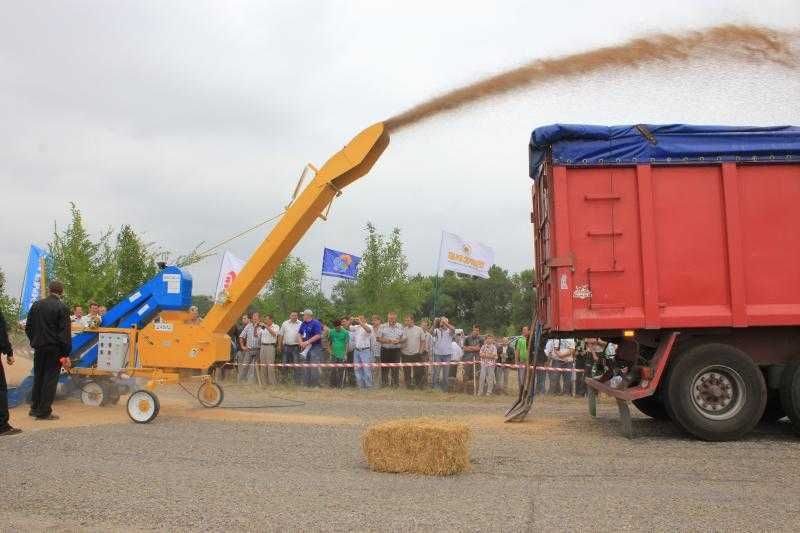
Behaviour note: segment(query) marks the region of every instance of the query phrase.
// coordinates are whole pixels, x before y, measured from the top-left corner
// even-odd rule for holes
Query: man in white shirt
[[[572,370],[576,348],[576,344],[575,339],[567,339],[551,339],[547,341],[545,348],[545,353],[549,360],[549,366],[552,368]],[[571,394],[572,390],[572,386],[571,373],[560,371],[550,372],[549,381],[550,385],[548,392],[555,394]]]
[[[400,349],[402,342],[403,332],[403,328],[397,321],[397,315],[394,311],[387,314],[387,323],[382,324],[379,328],[377,334],[377,339],[381,345],[381,358],[383,363],[400,363]],[[399,367],[391,367],[389,368],[382,368],[382,380],[385,386],[391,386],[395,388],[399,386]]]
[[[298,318],[298,312],[292,311],[287,320],[283,322],[279,330],[278,337],[278,349],[282,355],[282,364],[288,364],[299,363],[300,343],[300,337],[299,330],[301,322]],[[283,367],[281,374],[283,382],[287,382],[291,374],[296,385],[302,383],[302,369],[296,369],[292,372],[290,368]]]
[[[78,324],[85,328],[95,328],[100,326],[102,317],[99,312],[100,306],[96,302],[92,301],[89,305],[90,311],[88,315],[83,315]]]
[[[374,362],[372,347],[372,342],[373,328],[368,323],[364,315],[359,315],[353,319],[349,329],[351,333],[350,339],[354,345],[353,357],[353,361],[356,365],[363,364],[369,364]],[[371,388],[373,385],[373,380],[372,367],[362,367],[356,366],[354,370],[357,386],[360,388]]]
[[[279,328],[273,321],[273,315],[267,314],[264,321],[261,325],[261,340],[259,361],[263,366],[259,367],[259,375],[262,386],[277,384],[274,366],[267,366],[275,363],[276,348],[279,332]]]
[[[403,341],[401,347],[401,355],[403,363],[410,362],[418,363],[423,361],[423,353],[425,350],[425,346],[426,335],[423,329],[415,324],[413,316],[407,314],[404,318],[404,326]],[[423,389],[427,380],[427,367],[403,367],[403,371],[405,384],[408,389],[414,388]]]
[[[377,339],[378,330],[382,323],[380,317],[374,314],[371,318],[372,333],[371,336],[371,347],[373,360],[378,363],[382,363],[381,354],[381,346]],[[386,386],[382,379],[382,369],[379,367],[373,367],[373,382],[377,383],[381,386]]]
[[[451,325],[446,317],[434,318],[433,345],[433,356],[435,362],[450,362],[451,356],[453,352],[453,335],[455,328]],[[445,365],[433,367],[433,388],[439,386],[443,392],[447,392],[448,388],[449,367]]]
[[[239,340],[240,348],[242,351],[242,357],[240,362],[238,378],[239,383],[245,382],[254,383],[256,374],[256,364],[258,360],[260,349],[260,316],[258,312],[251,312],[249,322],[240,333]]]

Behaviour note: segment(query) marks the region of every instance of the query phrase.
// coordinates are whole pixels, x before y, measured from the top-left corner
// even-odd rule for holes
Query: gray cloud
[[[212,243],[279,211],[289,188],[306,162],[321,163],[359,130],[444,89],[531,59],[614,43],[643,32],[681,30],[726,22],[746,22],[796,28],[800,22],[800,8],[796,2],[705,2],[677,0],[662,8],[629,1],[612,3],[572,2],[559,4],[432,2],[285,2],[253,3],[211,2],[46,2],[6,4],[0,28],[0,225],[5,231],[0,246],[0,264],[8,274],[11,293],[19,286],[28,243],[46,243],[55,222],[66,223],[68,201],[76,201],[94,231],[128,222],[164,247],[184,253],[201,241]],[[331,220],[316,224],[294,252],[316,267],[324,245],[355,251],[362,250],[362,228],[368,218],[384,229],[402,227],[412,271],[432,272],[441,228],[492,244],[499,263],[515,271],[532,265],[526,142],[533,127],[554,122],[622,123],[661,122],[753,124],[800,123],[799,76],[776,67],[698,61],[693,64],[596,74],[577,81],[553,83],[399,133],[375,169],[335,203]],[[213,258],[192,268],[199,292],[210,292],[219,265]],[[264,235],[251,235],[231,246],[233,252],[246,258]]]

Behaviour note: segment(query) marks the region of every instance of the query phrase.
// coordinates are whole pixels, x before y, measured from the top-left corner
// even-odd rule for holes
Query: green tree
[[[5,274],[0,268],[0,309],[9,327],[12,328],[17,321],[18,311],[18,303],[16,299],[7,294],[5,286]]]
[[[115,239],[112,229],[105,230],[95,242],[84,225],[82,214],[75,204],[70,203],[71,221],[63,231],[54,230],[53,240],[49,245],[52,261],[54,278],[62,281],[65,286],[65,300],[70,305],[86,305],[91,299],[108,306],[115,305],[120,299],[130,293],[157,272],[155,257],[151,244],[146,243],[138,236],[130,225],[123,225]]]
[[[116,246],[112,254],[114,281],[114,302],[127,295],[157,273],[157,267],[154,253],[150,244],[143,242],[130,225],[125,224],[121,229],[116,239]]]
[[[98,258],[105,239],[101,237],[101,243],[93,242],[84,225],[82,214],[75,204],[71,202],[71,223],[61,232],[54,228],[53,241],[49,244],[49,248],[53,264],[53,276],[64,283],[65,291],[65,299],[69,306],[80,304],[84,305],[91,299],[102,299],[101,288],[97,282],[103,276],[97,269],[99,262]]]
[[[513,329],[513,333],[519,332],[524,325],[531,325],[536,304],[535,273],[531,268],[512,275],[512,281],[514,288],[511,306],[511,313]]]
[[[253,302],[252,307],[263,314],[272,314],[276,320],[286,317],[292,311],[300,312],[306,308],[312,308],[318,318],[327,319],[327,315],[334,313],[330,304],[319,289],[319,284],[317,280],[312,278],[310,268],[302,259],[289,255],[280,265],[260,296]]]
[[[394,228],[388,237],[380,234],[372,223],[368,222],[366,226],[365,248],[359,268],[358,278],[355,282],[343,281],[335,286],[332,294],[334,303],[338,309],[352,314],[360,312],[384,315],[391,310],[401,314],[409,312],[417,312],[424,298],[417,284],[410,282],[408,276],[408,263],[403,251],[400,228]]]

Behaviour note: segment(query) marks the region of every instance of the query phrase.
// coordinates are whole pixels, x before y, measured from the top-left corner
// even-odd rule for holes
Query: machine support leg
[[[620,417],[621,425],[622,432],[624,436],[628,438],[632,438],[632,425],[630,411],[627,400],[617,399],[617,403]]]
[[[589,387],[587,393],[587,398],[589,414],[592,418],[597,416],[597,391]]]

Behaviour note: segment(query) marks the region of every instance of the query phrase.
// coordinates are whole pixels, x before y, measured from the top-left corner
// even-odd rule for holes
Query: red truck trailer
[[[762,417],[778,418],[787,415],[800,426],[800,128],[663,125],[611,126],[555,125],[534,129],[530,145],[530,173],[534,180],[532,217],[537,278],[536,319],[547,337],[602,338],[619,344],[617,357],[632,375],[621,385],[610,386],[609,375],[587,378],[591,402],[600,391],[617,398],[625,430],[630,432],[629,401],[653,417],[668,417],[691,434],[706,440],[735,440],[751,430]]]

